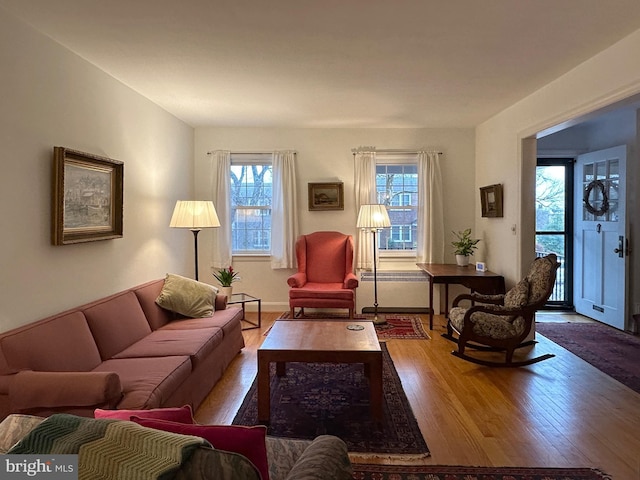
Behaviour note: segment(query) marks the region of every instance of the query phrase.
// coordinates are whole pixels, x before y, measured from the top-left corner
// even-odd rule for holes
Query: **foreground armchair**
[[[535,317],[535,312],[546,303],[553,289],[559,264],[555,253],[534,260],[526,277],[504,295],[483,295],[475,293],[459,295],[454,301],[450,314],[445,337],[457,343],[459,348],[451,353],[465,360],[482,365],[493,366],[516,367],[532,364],[555,356],[548,354],[520,361],[513,361],[514,351],[519,348],[532,345],[536,341],[524,341],[530,334]],[[505,352],[505,362],[498,362],[471,356],[465,353],[466,347],[482,351]],[[464,301],[470,301],[472,306],[466,307],[458,306]]]
[[[358,281],[353,271],[353,239],[351,235],[346,235],[339,232],[323,231],[301,236],[296,240],[296,255],[298,267],[298,272],[288,278],[290,314],[291,318],[295,318],[295,308],[301,308],[300,314],[304,316],[304,308],[345,308],[349,310],[349,318],[353,318],[355,307],[355,290],[358,286]]]

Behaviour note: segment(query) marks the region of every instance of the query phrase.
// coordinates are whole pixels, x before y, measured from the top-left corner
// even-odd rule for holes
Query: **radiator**
[[[428,277],[424,272],[418,270],[404,271],[391,271],[386,270],[377,272],[377,287],[379,311],[400,311],[407,310],[429,312]],[[361,312],[363,308],[374,307],[374,277],[373,272],[363,271],[360,275],[360,282],[356,292],[356,311]],[[437,312],[439,308],[438,295],[434,295],[434,302]]]

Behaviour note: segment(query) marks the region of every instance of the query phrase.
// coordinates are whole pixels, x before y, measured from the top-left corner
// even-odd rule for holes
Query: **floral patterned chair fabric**
[[[546,303],[553,289],[559,264],[554,253],[534,260],[526,277],[521,280],[504,295],[483,295],[475,293],[459,295],[454,301],[450,314],[445,337],[457,343],[459,348],[451,353],[457,356],[475,363],[492,366],[508,366],[512,367],[532,364],[552,357],[552,354],[514,362],[513,355],[517,348],[532,345],[533,341],[524,341],[530,332],[535,318],[535,312]],[[476,350],[491,351],[503,351],[507,354],[504,362],[496,362],[467,355],[464,350],[467,346]],[[471,306],[467,307],[458,306],[465,300],[471,302]]]

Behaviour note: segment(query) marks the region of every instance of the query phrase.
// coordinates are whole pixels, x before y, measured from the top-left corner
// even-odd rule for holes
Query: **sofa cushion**
[[[0,340],[0,347],[8,365],[15,370],[61,371],[90,371],[101,363],[101,358],[98,349],[83,313],[76,311],[42,320],[4,334]]]
[[[217,327],[194,330],[169,330],[161,329],[155,331],[111,358],[159,357],[164,356],[182,356],[187,355],[191,357],[194,368],[207,357],[212,354],[213,350],[222,342],[223,336],[222,330]]]
[[[185,318],[177,319],[163,326],[161,330],[184,330],[210,328],[216,327],[222,329],[225,335],[229,332],[236,329],[242,320],[242,308],[234,305],[224,310],[217,310],[212,317],[198,318]]]
[[[187,317],[199,318],[211,316],[213,314],[215,306],[215,298],[218,292],[218,289],[208,284],[177,275],[173,274],[167,274],[164,284],[156,302],[160,306],[170,311],[175,312]]]
[[[187,424],[194,424],[193,413],[190,405],[186,405],[181,407],[172,407],[152,409],[122,409],[116,410],[94,409],[94,418],[99,419],[110,419],[129,420],[133,417],[164,420]]]
[[[133,290],[137,297],[143,311],[152,330],[156,330],[179,316],[177,314],[161,307],[155,302],[160,293],[164,284],[164,279],[160,279],[135,287]]]
[[[174,433],[201,437],[207,440],[214,448],[244,455],[253,463],[260,472],[263,480],[269,480],[269,472],[265,440],[266,436],[266,426],[255,426],[251,427],[223,425],[189,425],[161,420],[132,417],[133,421],[143,426]]]
[[[158,408],[163,405],[168,399],[182,384],[190,376],[192,365],[189,356],[167,356],[163,357],[137,358],[133,359],[110,359],[98,366],[94,371],[104,371],[115,372],[119,375],[123,391],[123,398],[117,406],[118,409],[141,409]]]
[[[90,304],[84,311],[88,323],[103,360],[106,360],[152,332],[135,294],[131,291],[127,291]]]

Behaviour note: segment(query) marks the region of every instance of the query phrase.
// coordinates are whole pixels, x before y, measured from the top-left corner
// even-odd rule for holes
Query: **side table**
[[[241,304],[243,313],[243,321],[248,323],[253,326],[241,329],[243,330],[247,330],[259,328],[261,327],[261,299],[250,295],[245,293],[233,293],[229,299],[227,300],[227,304]],[[250,321],[246,319],[245,304],[251,302],[258,302],[258,322],[256,323]]]

